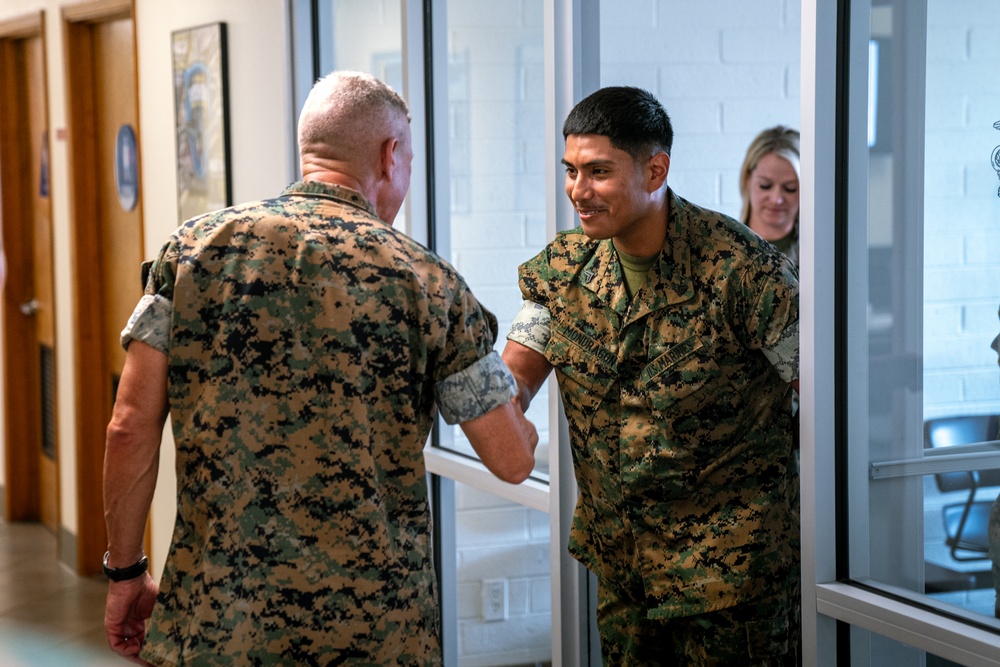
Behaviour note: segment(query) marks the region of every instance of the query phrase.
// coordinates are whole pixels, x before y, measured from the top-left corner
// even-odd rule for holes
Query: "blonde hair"
[[[749,190],[749,180],[751,175],[763,158],[770,154],[774,154],[787,160],[799,177],[800,143],[800,131],[782,125],[778,125],[763,131],[753,140],[748,148],[740,173],[739,186],[742,199],[742,208],[740,219],[744,224],[749,224],[751,205]],[[796,213],[795,230],[798,230],[798,213]]]
[[[407,103],[388,85],[366,73],[342,70],[332,72],[316,82],[304,104],[298,120],[298,141],[300,154],[316,154],[326,158],[343,159],[354,159],[370,150],[376,150],[383,140],[396,134],[405,117],[406,124],[410,119]]]

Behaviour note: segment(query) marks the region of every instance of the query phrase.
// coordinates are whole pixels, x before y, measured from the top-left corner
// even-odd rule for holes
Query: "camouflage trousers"
[[[652,620],[648,618],[645,604],[629,598],[601,581],[599,585],[597,614],[604,666],[610,667],[670,666],[683,667],[796,667],[801,664],[800,651],[800,587],[797,579],[780,585],[763,584],[769,591],[763,597],[719,611],[691,616]]]

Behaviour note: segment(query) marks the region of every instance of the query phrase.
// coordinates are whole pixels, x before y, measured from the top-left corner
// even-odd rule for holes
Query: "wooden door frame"
[[[103,304],[102,246],[98,219],[97,176],[94,172],[96,105],[91,54],[93,50],[92,25],[125,18],[134,19],[133,0],[98,0],[65,6],[62,10],[66,76],[68,144],[74,316],[76,385],[75,390],[76,411],[77,551],[77,572],[83,576],[101,573],[101,561],[107,542],[103,503],[103,464],[106,429],[112,406],[112,382],[106,371],[108,354],[101,340]],[[138,84],[134,88],[138,110]],[[132,58],[137,58],[134,42]]]
[[[23,86],[17,66],[17,41],[40,36],[43,46],[43,79],[47,82],[44,47],[44,11],[0,22],[0,171],[4,176],[4,187],[0,189],[0,219],[4,220],[2,232],[8,270],[3,301],[4,409],[4,458],[6,479],[4,497],[4,516],[9,521],[36,521],[41,518],[38,449],[22,445],[37,440],[41,431],[40,406],[32,404],[41,396],[37,370],[38,354],[34,320],[21,314],[20,305],[32,299],[34,291],[32,246],[34,237],[31,203],[25,195],[33,189],[30,148],[23,129],[26,125]],[[46,104],[44,125],[48,129],[48,109]]]

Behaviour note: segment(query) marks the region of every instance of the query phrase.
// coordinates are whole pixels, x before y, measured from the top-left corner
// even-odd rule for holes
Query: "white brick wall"
[[[668,182],[680,195],[699,204],[737,217],[741,204],[738,188],[738,173],[748,144],[759,131],[779,123],[799,127],[799,3],[794,0],[772,0],[750,3],[733,0],[715,0],[708,5],[688,3],[677,0],[652,0],[644,2],[604,3],[601,29],[602,85],[634,85],[650,89],[664,105],[674,125],[675,139]]]
[[[992,127],[1000,118],[1000,44],[996,38],[1000,17],[992,0],[932,0],[928,3],[926,112],[924,288],[924,418],[954,414],[1000,412],[1000,376],[996,355],[988,346],[1000,330],[997,312],[1000,301],[1000,180],[988,161],[992,151],[1000,142],[1000,133]]]
[[[551,613],[549,572],[550,540],[548,516],[544,513],[513,505],[465,485],[456,484],[458,560],[458,619],[460,664],[474,666],[523,664],[551,660]],[[484,622],[482,611],[482,582],[489,579],[506,579],[508,586],[508,619],[501,621]]]

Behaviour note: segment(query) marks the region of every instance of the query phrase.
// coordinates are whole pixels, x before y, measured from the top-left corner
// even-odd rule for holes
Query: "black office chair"
[[[948,504],[942,509],[946,532],[946,543],[951,549],[952,558],[959,561],[989,559],[988,523],[993,500],[976,500],[977,488],[1000,486],[1000,469],[992,470],[955,472],[935,474],[935,479],[938,489],[942,492],[969,490],[968,496],[964,502]],[[991,415],[949,417],[929,420],[924,425],[925,447],[941,447],[995,440],[1000,432],[1000,416]]]

